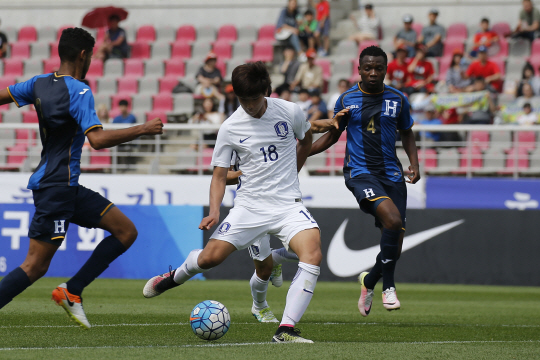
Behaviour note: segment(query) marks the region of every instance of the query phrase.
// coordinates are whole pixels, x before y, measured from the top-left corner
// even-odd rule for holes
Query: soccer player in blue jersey
[[[65,237],[70,223],[89,228],[101,228],[112,234],[100,242],[79,272],[66,283],[59,285],[52,293],[53,300],[65,309],[70,318],[86,329],[91,327],[83,310],[81,294],[84,288],[88,285],[108,267],[110,263],[127,250],[137,238],[137,231],[133,223],[112,203],[98,193],[79,185],[81,151],[86,136],[94,149],[108,148],[133,140],[142,135],[152,135],[163,134],[163,125],[160,119],[154,119],[141,125],[119,130],[104,131],[94,109],[94,100],[91,90],[82,82],[90,66],[95,40],[87,31],[79,28],[68,28],[63,31],[59,43],[60,69],[54,73],[36,76],[26,82],[18,83],[0,91],[0,105],[14,102],[19,107],[31,104],[35,106],[39,120],[39,127],[43,148],[40,162],[28,183],[28,189],[32,190],[36,210],[29,229],[30,244],[27,256],[23,263],[12,271],[0,281],[0,309],[46,273],[52,258]]]
[[[418,158],[414,135],[412,130],[413,120],[410,115],[410,105],[403,93],[383,83],[387,68],[387,54],[377,46],[371,46],[361,51],[358,69],[362,80],[341,95],[335,105],[335,113],[347,108],[350,112],[342,118],[339,130],[332,129],[313,144],[310,156],[322,152],[337,142],[342,132],[347,128],[347,144],[343,170],[346,185],[356,198],[363,211],[376,217],[375,225],[381,229],[382,235],[380,244],[381,250],[376,259],[376,263],[369,273],[365,271],[359,275],[361,294],[358,305],[361,314],[366,317],[371,309],[374,287],[382,276],[383,282],[383,305],[388,311],[400,309],[400,303],[396,294],[394,275],[396,263],[400,256],[405,228],[407,192],[402,166],[396,155],[396,136],[398,130],[410,163],[406,182],[414,184],[420,179]]]

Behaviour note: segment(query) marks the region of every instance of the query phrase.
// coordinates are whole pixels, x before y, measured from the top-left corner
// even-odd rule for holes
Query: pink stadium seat
[[[416,32],[418,37],[419,36],[420,36],[422,32],[423,26],[422,24],[418,23],[414,23],[413,22],[412,27]]]
[[[10,167],[18,167],[22,165],[27,156],[27,145],[25,144],[16,144],[15,146],[9,147],[7,148],[8,152],[6,162],[9,168]]]
[[[151,111],[146,113],[146,121],[149,121],[155,118],[160,118],[163,123],[167,123],[167,117],[166,112],[162,111]]]
[[[226,25],[221,26],[218,31],[217,38],[217,42],[223,41],[230,42],[235,42],[237,39],[237,30],[235,25],[230,24],[226,24]]]
[[[97,30],[96,37],[96,42],[100,42],[104,41],[106,33],[107,28],[103,27]]]
[[[103,75],[103,61],[98,59],[93,59],[91,62],[87,75],[87,76],[92,77],[102,77]]]
[[[172,58],[184,59],[188,59],[191,58],[191,44],[185,40],[181,40],[183,41],[178,41],[172,44],[171,57]]]
[[[91,149],[90,153],[90,157],[89,161],[90,165],[92,165],[91,169],[94,170],[102,170],[110,168],[111,162],[110,149],[105,149],[97,150]],[[99,166],[104,166],[102,167]]]
[[[144,76],[144,64],[142,60],[137,58],[133,59],[133,58],[129,59],[125,59],[124,62],[124,76],[131,77],[140,77]]]
[[[15,76],[8,76],[4,75],[6,76],[0,76],[0,89],[4,89],[9,86],[14,84],[17,82]]]
[[[490,60],[494,62],[497,65],[501,72],[501,76],[505,76],[505,59],[503,58],[499,58],[499,57],[497,58],[491,58]]]
[[[483,151],[487,150],[490,146],[490,136],[488,131],[471,131],[471,136],[472,146],[477,148]]]
[[[182,42],[192,42],[196,40],[196,31],[194,26],[192,25],[183,25],[178,28],[176,36],[176,40],[177,42],[181,41]]]
[[[422,164],[423,159],[425,155],[425,169],[429,170],[431,169],[435,169],[437,166],[437,153],[435,149],[427,148],[429,149],[419,149],[418,152],[418,156],[420,164]]]
[[[323,71],[323,78],[327,80],[331,78],[331,62],[330,60],[321,58],[316,60],[315,63],[321,67]]]
[[[531,57],[535,56],[539,56],[540,54],[540,39],[536,38],[532,43],[531,50]]]
[[[446,39],[452,38],[456,38],[464,40],[467,39],[468,35],[467,25],[464,23],[454,23],[449,26],[446,33]]]
[[[221,71],[222,76],[225,76],[227,68],[227,65],[225,61],[221,59],[218,58],[217,62],[216,63],[216,68]]]
[[[11,43],[11,58],[22,59],[26,59],[30,57],[30,50],[29,43],[25,42],[17,42],[15,43]]]
[[[379,46],[379,45],[378,41],[374,40],[367,40],[361,42],[358,48],[358,55],[366,48],[370,46]]]
[[[50,43],[50,58],[59,58],[58,49],[58,42],[54,43]],[[94,52],[96,51],[94,47]]]
[[[513,148],[506,151],[505,169],[499,173],[503,174],[509,174],[514,172],[516,151],[516,148]],[[528,153],[527,149],[523,148],[518,148],[517,153],[517,164],[518,170],[525,170],[529,168],[529,164]]]
[[[213,51],[217,56],[220,59],[230,59],[232,56],[232,46],[230,42],[228,41],[216,41],[213,46]]]
[[[508,57],[509,52],[509,48],[508,41],[504,38],[499,38],[499,50],[497,54],[493,55],[493,58],[497,57],[504,58]]]
[[[23,123],[39,123],[38,115],[37,115],[36,111],[24,111],[23,114]]]
[[[143,25],[137,30],[136,39],[137,42],[154,42],[156,38],[156,33],[155,29],[153,25]]]
[[[35,27],[33,26],[24,26],[19,30],[18,35],[18,42],[33,42],[37,40],[37,31]]]
[[[473,146],[470,149],[470,156],[471,160],[470,162],[470,166],[473,171],[476,170],[481,169],[483,166],[482,152],[479,147]],[[469,148],[459,148],[460,157],[460,161],[459,170],[452,172],[458,174],[462,174],[466,173],[469,166]]]
[[[346,141],[338,141],[334,146],[334,158],[332,158],[332,149],[326,150],[327,156],[326,161],[326,165],[328,168],[328,170],[332,170],[332,168],[335,170],[339,170],[343,167],[346,150]]]
[[[54,72],[58,70],[60,66],[60,58],[58,57],[54,57],[56,58],[52,58],[45,60],[44,61],[44,72],[45,74]]]
[[[36,135],[36,131],[31,129],[16,129],[15,133],[16,135],[16,144],[19,145],[30,146],[34,146],[35,144]]]
[[[536,145],[536,133],[533,131],[520,131],[518,132],[517,133],[517,141],[518,145],[517,145],[520,149],[524,149],[528,151],[531,151],[535,149]]]
[[[63,30],[66,30],[64,29],[75,27],[72,25],[64,25],[60,27],[57,32],[57,40],[59,40],[62,34]]]
[[[268,41],[273,43],[275,40],[275,25],[273,24],[266,24],[268,25],[263,25],[259,30],[258,37],[258,41]]]
[[[111,97],[111,101],[112,105],[111,107],[111,111],[115,111],[119,110],[119,102],[122,100],[126,100],[128,103],[128,108],[130,112],[132,108],[132,99],[130,95],[128,94],[116,94]]]
[[[22,76],[23,70],[23,64],[22,60],[18,59],[4,59],[4,75],[7,76]]]
[[[138,92],[138,79],[133,77],[126,77],[122,78],[119,78],[117,82],[118,86],[117,90],[119,94],[130,94],[128,95],[134,94]]]
[[[136,42],[131,44],[131,58],[134,59],[145,59],[150,58],[150,44],[143,42]]]
[[[97,90],[97,80],[95,78],[86,76],[86,80],[88,81],[91,91],[95,94]]]
[[[462,52],[465,50],[463,40],[465,39],[459,38],[447,38],[444,42],[444,46],[443,57],[449,56],[451,57],[454,51],[457,49],[461,50]]]
[[[496,23],[493,25],[491,30],[495,32],[499,35],[499,38],[502,38],[511,33],[512,31],[508,23],[504,22],[498,22],[500,23]]]
[[[211,167],[211,162],[213,154],[213,148],[204,148],[202,151],[202,165],[204,169],[205,170],[209,170],[213,167]],[[201,164],[199,159],[197,156],[197,159],[196,164],[200,166]]]
[[[173,100],[171,94],[161,93],[153,96],[153,111],[172,111],[173,107]]]
[[[173,88],[178,84],[178,78],[175,76],[170,76],[159,79],[159,93],[166,93],[170,94],[171,93]]]
[[[185,65],[184,60],[180,59],[171,59],[165,61],[165,76],[167,76],[184,77],[185,73]]]
[[[273,44],[267,41],[256,41],[253,46],[253,53],[252,57],[251,62],[259,61],[266,62],[273,62],[274,53]]]

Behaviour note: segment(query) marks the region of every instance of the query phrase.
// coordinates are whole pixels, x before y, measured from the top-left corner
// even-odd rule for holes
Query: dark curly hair
[[[258,62],[250,63],[237,66],[232,73],[232,83],[235,94],[241,98],[253,98],[262,95],[267,97],[268,90],[271,89],[271,82],[269,74],[265,64],[259,61]]]
[[[91,34],[82,28],[68,28],[63,30],[59,42],[58,51],[61,61],[71,62],[75,61],[82,50],[86,50],[88,54],[91,53],[95,45],[95,41]]]
[[[385,61],[385,65],[387,65],[388,60],[387,55],[380,47],[372,45],[364,49],[361,53],[359,59],[359,63],[361,64],[362,63],[362,59],[366,56],[371,56],[376,57],[381,56],[383,57]]]

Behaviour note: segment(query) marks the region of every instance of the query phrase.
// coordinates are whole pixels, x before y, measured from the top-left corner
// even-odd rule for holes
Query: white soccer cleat
[[[169,272],[159,275],[152,277],[145,285],[143,289],[143,296],[147,298],[151,298],[157,296],[170,289],[180,285],[174,282],[174,278],[175,270],[174,272],[170,266],[169,268]]]
[[[364,284],[364,279],[368,272],[363,272],[359,275],[358,279],[361,285],[361,294],[358,303],[358,307],[361,315],[365,317],[369,315],[371,309],[374,292],[372,289],[368,289]]]
[[[269,307],[267,307],[261,310],[258,310],[254,307],[252,307],[252,313],[255,318],[260,322],[265,323],[280,323],[272,312]]]
[[[394,287],[390,287],[390,288],[385,290],[382,294],[383,306],[389,311],[396,310],[400,309],[400,302],[397,297],[396,290]]]
[[[314,343],[312,340],[304,338],[300,336],[300,332],[297,328],[287,327],[279,327],[272,339],[272,342],[285,343]]]
[[[274,266],[269,280],[270,280],[273,286],[277,287],[281,287],[283,283],[282,268],[282,264],[277,264],[279,265]]]
[[[83,307],[82,302],[82,298],[79,296],[71,294],[67,289],[66,283],[63,283],[53,290],[52,294],[52,298],[58,305],[63,307],[70,319],[74,321],[78,324],[84,329],[88,329],[92,327],[86,317]]]

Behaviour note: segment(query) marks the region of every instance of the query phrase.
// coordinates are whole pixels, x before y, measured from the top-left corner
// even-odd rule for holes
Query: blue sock
[[[29,286],[32,284],[27,274],[19,266],[13,270],[0,281],[0,309],[6,305],[16,296],[25,290]]]
[[[382,233],[381,242],[381,260],[383,283],[383,291],[391,287],[395,288],[394,275],[395,270],[396,262],[398,258],[398,247],[401,231],[397,230],[392,230],[384,228]]]
[[[108,268],[110,263],[125,252],[127,249],[119,240],[111,235],[107,237],[99,243],[88,260],[81,268],[74,277],[67,282],[67,288],[70,293],[80,296],[82,293],[83,289]]]
[[[364,281],[364,285],[369,289],[374,289],[375,286],[382,276],[381,252],[380,251],[376,258],[376,263],[371,270],[368,275],[365,276]]]

